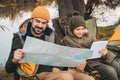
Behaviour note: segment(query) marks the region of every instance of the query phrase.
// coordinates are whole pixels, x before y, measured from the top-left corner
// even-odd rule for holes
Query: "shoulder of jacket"
[[[65,35],[67,36],[63,37],[63,41],[68,41],[72,39],[69,35]]]
[[[19,36],[18,32],[14,33],[13,34],[14,38],[20,37]]]
[[[14,39],[15,39],[19,38],[22,44],[24,44],[24,39],[23,41],[22,34],[19,32],[15,32],[17,33],[13,33],[14,37]]]

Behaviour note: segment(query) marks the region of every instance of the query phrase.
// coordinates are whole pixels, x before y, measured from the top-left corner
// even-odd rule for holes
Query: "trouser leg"
[[[104,75],[105,79],[108,80],[118,80],[118,78],[117,73],[115,69],[109,65],[104,64],[100,64],[102,65],[96,66],[93,68],[98,71],[100,74]]]
[[[120,78],[120,58],[118,58],[114,60],[111,64],[112,67],[114,67],[117,73],[119,78]]]

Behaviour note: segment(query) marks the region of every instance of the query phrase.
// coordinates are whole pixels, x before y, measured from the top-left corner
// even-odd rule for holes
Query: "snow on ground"
[[[119,21],[120,19],[120,6],[116,7],[114,11],[114,9],[111,9],[107,7],[104,5],[99,5],[99,6],[94,8],[94,10],[92,14],[92,16],[96,18],[97,22],[97,25],[100,26],[106,26],[113,25]]]

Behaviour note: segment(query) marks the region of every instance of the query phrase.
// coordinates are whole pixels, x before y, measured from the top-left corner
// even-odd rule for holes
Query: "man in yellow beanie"
[[[25,55],[25,53],[23,49],[22,50],[24,43],[24,42],[27,36],[28,36],[40,39],[46,41],[51,42],[55,42],[55,38],[54,31],[50,28],[48,27],[48,23],[50,20],[50,16],[49,12],[45,6],[40,6],[36,7],[33,11],[30,19],[28,19],[24,22],[23,23],[20,27],[19,30],[19,32],[12,34],[14,35],[12,43],[11,51],[8,59],[6,63],[5,68],[8,73],[14,73],[14,80],[24,80],[29,77],[29,78],[33,78],[37,73],[44,72],[51,72],[53,67],[51,66],[42,65],[38,65],[31,63],[18,63]]]

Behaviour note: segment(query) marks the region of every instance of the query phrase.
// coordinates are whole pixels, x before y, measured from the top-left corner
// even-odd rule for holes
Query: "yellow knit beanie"
[[[33,11],[31,17],[32,18],[42,18],[48,21],[48,23],[50,19],[50,15],[49,12],[45,6],[37,6]]]

